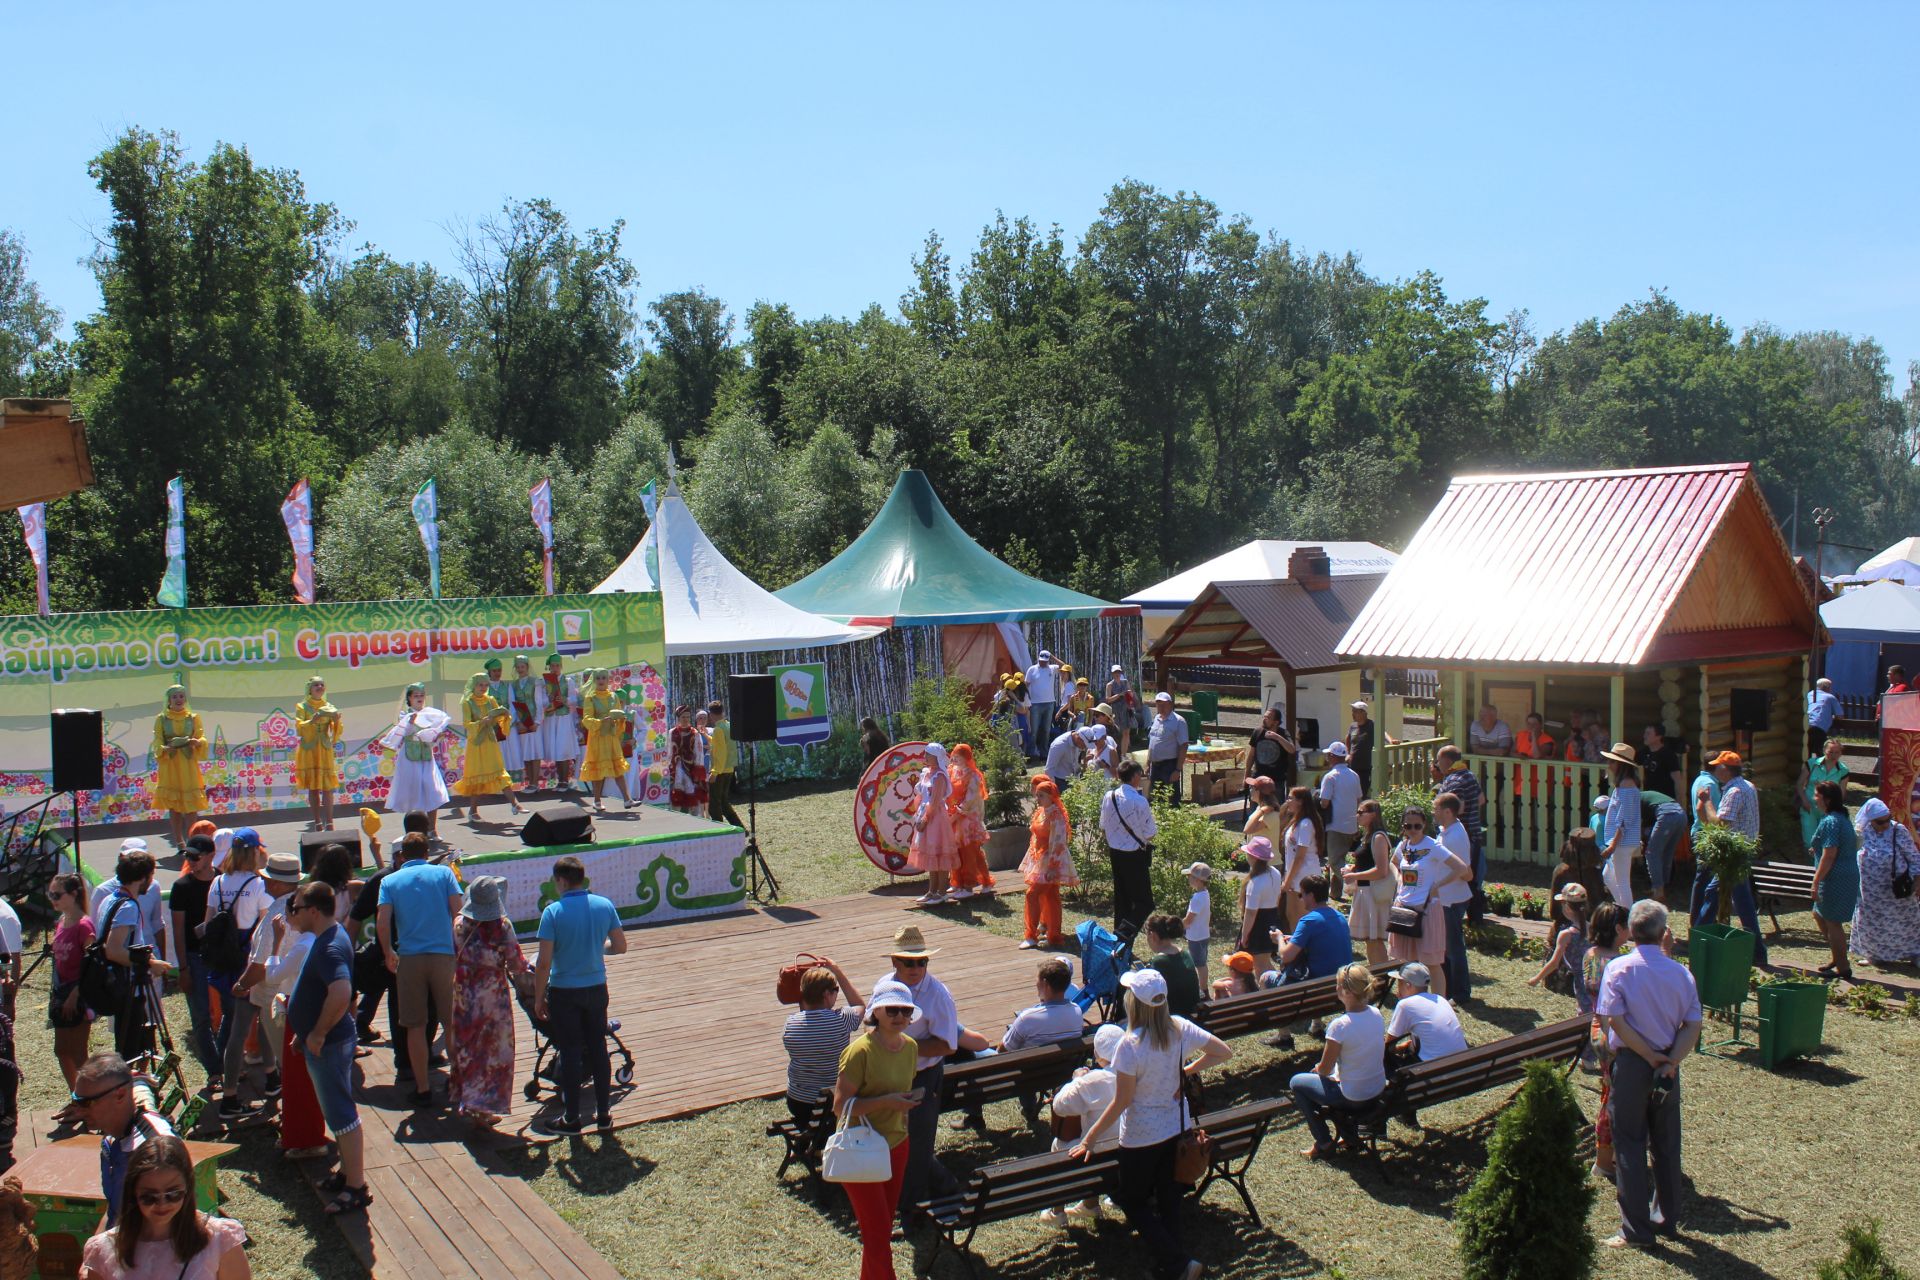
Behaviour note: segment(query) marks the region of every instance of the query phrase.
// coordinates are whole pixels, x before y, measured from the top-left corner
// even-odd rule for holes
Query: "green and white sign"
[[[776,741],[781,744],[800,745],[825,741],[831,733],[826,667],[824,663],[801,663],[767,668],[775,683]]]

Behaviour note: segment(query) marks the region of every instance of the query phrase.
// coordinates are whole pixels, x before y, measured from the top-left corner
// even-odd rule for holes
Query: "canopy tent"
[[[693,517],[672,481],[656,507],[655,521],[620,566],[593,590],[593,594],[652,591],[656,585],[646,562],[656,528],[659,534],[658,563],[668,658],[814,648],[839,645],[878,634],[879,627],[846,625],[805,611],[764,590],[736,568],[717,550]]]
[[[1852,574],[1840,575],[1839,581],[1855,582],[1891,580],[1909,587],[1920,587],[1920,537],[1908,537],[1894,544],[1861,564]]]
[[[1834,682],[1835,692],[1844,697],[1873,698],[1881,689],[1881,646],[1920,646],[1920,590],[1885,579],[1847,591],[1822,606],[1819,612],[1833,642],[1824,657],[1824,674]]]

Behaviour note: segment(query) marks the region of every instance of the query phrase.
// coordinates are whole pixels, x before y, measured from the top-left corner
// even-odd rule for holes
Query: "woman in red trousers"
[[[911,992],[901,983],[885,979],[877,985],[867,1005],[868,1031],[854,1039],[841,1054],[832,1103],[836,1114],[847,1118],[846,1123],[865,1120],[887,1140],[892,1168],[887,1182],[844,1183],[862,1239],[861,1280],[896,1280],[891,1235],[903,1183],[908,1149],[906,1115],[920,1100],[912,1085],[918,1054],[916,1042],[904,1033],[918,1013]]]

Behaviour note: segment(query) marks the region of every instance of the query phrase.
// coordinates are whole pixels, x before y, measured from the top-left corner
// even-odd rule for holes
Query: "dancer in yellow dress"
[[[626,762],[622,748],[623,733],[629,716],[609,689],[610,672],[603,668],[591,672],[591,691],[581,699],[581,722],[587,734],[586,750],[581,773],[581,779],[591,785],[595,813],[605,813],[602,799],[605,780],[613,779],[627,808],[633,805],[626,781]]]
[[[461,701],[463,724],[466,737],[463,774],[451,789],[458,795],[468,797],[470,822],[478,818],[480,797],[503,793],[517,816],[524,811],[514,794],[512,780],[507,772],[499,743],[507,730],[508,711],[489,691],[490,683],[486,673],[480,672],[471,676],[469,691]]]
[[[167,690],[165,710],[156,717],[152,753],[158,763],[153,794],[156,806],[169,811],[172,842],[176,850],[184,846],[188,829],[208,803],[199,764],[207,757],[208,743],[200,717],[188,707],[186,688],[176,683]]]
[[[334,750],[343,730],[340,713],[325,697],[326,684],[323,677],[315,676],[308,679],[306,696],[294,709],[299,744],[294,761],[295,785],[307,791],[313,816],[309,830],[333,830],[334,792],[339,783]]]

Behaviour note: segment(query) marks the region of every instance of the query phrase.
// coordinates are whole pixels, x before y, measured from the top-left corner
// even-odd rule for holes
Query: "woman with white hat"
[[[1608,894],[1621,906],[1628,907],[1633,901],[1631,877],[1632,863],[1643,849],[1640,772],[1635,751],[1625,742],[1617,742],[1601,754],[1607,762],[1612,786],[1607,810],[1607,831],[1602,874]]]
[[[948,886],[951,872],[959,866],[959,845],[950,804],[952,792],[947,751],[939,743],[929,743],[925,750],[930,761],[917,778],[912,816],[913,829],[907,859],[909,865],[929,875],[929,891],[916,901],[921,905],[938,905],[949,900]],[[951,895],[960,899],[971,895],[964,891]]]
[[[454,924],[455,962],[451,1025],[448,1029],[450,1081],[448,1098],[457,1112],[484,1128],[496,1126],[511,1107],[515,1053],[512,1008],[512,979],[529,968],[505,909],[506,879],[482,874],[468,885],[466,900]]]
[[[1274,868],[1275,848],[1266,836],[1255,836],[1241,846],[1239,851],[1247,857],[1249,870],[1241,885],[1241,929],[1236,950],[1252,956],[1254,964],[1250,973],[1230,969],[1239,990],[1253,990],[1255,975],[1274,967],[1272,959],[1275,950],[1274,931],[1283,927],[1281,908],[1284,884],[1281,874]]]
[[[1186,1097],[1186,1079],[1231,1058],[1233,1049],[1205,1030],[1168,1012],[1166,979],[1151,967],[1122,975],[1129,1029],[1113,1052],[1114,1096],[1100,1116],[1084,1130],[1072,1154],[1083,1161],[1100,1148],[1106,1131],[1118,1125],[1120,1187],[1115,1198],[1147,1247],[1155,1277],[1197,1280],[1202,1268],[1183,1245],[1178,1218],[1182,1190],[1174,1178],[1175,1147],[1180,1134],[1192,1125]]]
[[[906,1116],[920,1100],[920,1091],[912,1088],[919,1048],[906,1031],[918,1014],[913,995],[904,984],[885,978],[876,985],[866,1005],[869,1030],[852,1041],[842,1053],[832,1099],[834,1112],[850,1121],[865,1120],[888,1141],[892,1171],[886,1182],[844,1184],[863,1240],[860,1280],[896,1280],[890,1237],[904,1178],[909,1147]]]
[[[1853,918],[1849,952],[1881,967],[1920,960],[1920,895],[1915,892],[1916,881],[1920,881],[1920,855],[1909,827],[1894,819],[1887,804],[1877,797],[1865,801],[1859,812],[1859,848],[1860,890]]]

